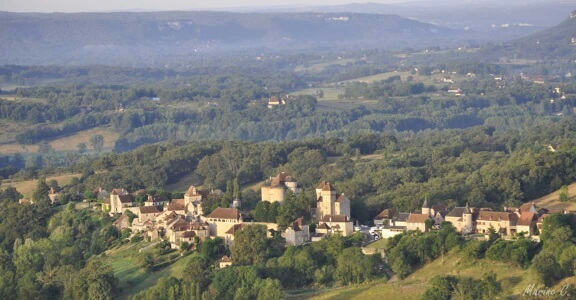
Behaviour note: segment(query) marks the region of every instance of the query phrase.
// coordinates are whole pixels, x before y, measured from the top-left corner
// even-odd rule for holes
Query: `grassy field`
[[[382,238],[384,239],[380,239],[366,246],[366,247],[370,248],[379,249],[384,249],[387,247],[388,243],[388,239]]]
[[[1,97],[1,98],[9,101],[20,102],[30,102],[46,104],[48,103],[48,99],[42,98],[22,98],[18,97],[15,95],[6,95]]]
[[[356,99],[352,100],[348,99],[339,99],[338,96],[345,93],[344,87],[329,87],[327,88],[311,89],[307,89],[293,93],[295,95],[315,95],[316,91],[320,89],[324,91],[324,97],[318,98],[317,109],[321,111],[338,111],[349,110],[359,106],[363,105],[368,107],[376,105],[378,103],[376,100],[362,99],[363,100]]]
[[[0,128],[3,128],[0,131],[0,144],[7,144],[15,142],[15,137],[20,133],[31,127],[31,126],[23,122],[18,122],[10,121],[3,119],[5,120],[0,120]],[[5,145],[0,145],[0,153],[4,153],[2,147]]]
[[[297,295],[291,295],[290,298],[295,299],[395,299],[419,299],[426,289],[429,280],[433,277],[439,275],[456,275],[480,278],[487,272],[494,272],[502,286],[503,290],[506,295],[517,295],[521,294],[528,284],[535,284],[539,283],[537,277],[529,270],[525,270],[507,264],[485,260],[467,260],[458,251],[454,251],[445,256],[443,260],[440,258],[429,263],[406,278],[402,280],[392,283],[380,281],[358,286],[346,288],[338,288]]]
[[[323,61],[312,62],[312,64],[308,65],[302,65],[298,66],[293,70],[296,72],[311,72],[315,73],[324,71],[327,67],[334,65],[339,65],[343,66],[349,63],[353,63],[357,61],[356,59],[341,59],[337,60]]]
[[[119,134],[115,132],[110,128],[106,127],[100,127],[79,132],[75,134],[57,139],[50,142],[49,143],[55,151],[77,151],[78,149],[77,145],[80,143],[86,143],[88,150],[92,150],[90,143],[90,138],[94,135],[101,134],[104,138],[104,150],[109,150],[113,149],[115,141],[119,139]],[[0,153],[6,154],[23,153],[38,153],[38,145],[24,145],[16,143],[11,143],[9,144],[0,145]]]
[[[24,198],[30,198],[36,189],[38,180],[18,181],[12,182],[4,180],[0,185],[0,189],[3,189],[9,186],[16,188],[20,193],[24,195]],[[46,181],[55,180],[58,182],[59,186],[63,186],[71,183],[72,179],[76,177],[78,179],[81,175],[79,174],[66,174],[68,175],[63,175],[48,177]]]
[[[110,250],[106,252],[106,260],[111,266],[114,271],[115,276],[118,277],[123,292],[118,299],[126,299],[130,296],[135,294],[156,284],[159,279],[163,277],[172,276],[181,278],[185,267],[193,256],[191,255],[181,258],[171,265],[155,272],[145,272],[140,269],[138,259],[138,250],[150,244],[146,242],[142,242],[134,244],[128,244],[115,249]]]
[[[325,93],[323,98],[318,98],[319,103],[320,102],[325,101],[334,101],[339,100],[337,95],[344,94],[344,88],[339,88],[332,87],[328,88],[316,88],[306,89],[292,93],[292,94],[297,96],[300,95],[310,95],[315,96],[317,90],[321,90]]]
[[[550,194],[535,200],[535,204],[540,207],[546,208],[552,210],[569,210],[576,211],[576,183],[575,183],[568,186],[568,193],[571,201],[565,202],[561,202],[559,199],[559,191],[554,192]]]
[[[200,176],[193,172],[190,173],[180,178],[179,181],[171,184],[166,185],[164,188],[166,191],[175,192],[186,192],[191,185],[193,185],[199,187],[203,184],[203,180]]]
[[[436,86],[453,85],[450,83],[446,83],[442,82],[438,83],[438,81],[442,81],[446,77],[450,77],[454,82],[456,84],[467,79],[467,77],[461,75],[455,74],[442,74],[442,73],[431,75],[426,75],[410,74],[410,72],[403,72],[391,71],[393,72],[388,72],[365,77],[358,78],[346,81],[344,82],[362,82],[371,83],[387,79],[393,76],[400,76],[404,82],[408,76],[412,76],[415,82],[423,82],[424,84],[431,85],[435,84]]]

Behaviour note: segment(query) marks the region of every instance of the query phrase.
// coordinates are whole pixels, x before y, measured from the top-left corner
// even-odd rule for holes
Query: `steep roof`
[[[385,209],[379,214],[374,218],[374,220],[389,219],[390,219],[394,216],[395,212],[395,209],[393,208],[389,208],[391,209]]]
[[[133,196],[128,194],[129,195],[119,195],[118,197],[121,203],[133,203],[134,201],[134,200]]]
[[[113,195],[120,195],[129,193],[125,190],[126,189],[121,188],[116,188],[112,190],[110,194]]]
[[[142,206],[144,207],[139,207],[141,215],[142,214],[151,214],[160,213],[161,211],[155,206]]]
[[[320,224],[317,228],[318,229],[324,229],[328,230],[331,228],[325,223]]]
[[[527,212],[529,212],[533,207],[534,209],[534,211],[538,211],[538,209],[535,205],[534,202],[530,202],[528,203],[524,203],[524,204],[520,206],[519,211],[520,209],[521,214]]]
[[[230,263],[232,262],[231,258],[225,255],[225,256],[222,257],[220,261],[221,262],[230,262]]]
[[[523,212],[521,216],[517,223],[517,225],[522,226],[530,226],[532,223],[536,218],[536,214],[535,213],[527,212]]]
[[[167,209],[169,211],[174,211],[185,210],[185,208],[183,204],[173,200],[168,206]]]
[[[348,222],[350,221],[348,217],[344,215],[324,215],[322,219],[323,222]]]
[[[395,221],[406,222],[410,215],[410,213],[399,213],[397,217],[396,216]]]
[[[237,231],[241,230],[249,226],[248,224],[242,223],[240,224],[236,224],[232,225],[228,231],[227,230],[226,234],[233,234]]]
[[[445,210],[441,210],[436,213],[438,216],[438,214],[443,218],[445,218],[449,212],[450,211]]]
[[[449,212],[446,216],[449,217],[463,217],[463,214],[470,211],[468,207],[467,206],[465,207],[456,207]]]
[[[316,188],[317,189],[323,189],[327,182],[326,181],[322,181]]]
[[[234,219],[236,220],[240,218],[240,213],[237,209],[233,208],[221,208],[219,207],[210,213],[207,217],[207,218],[226,219]]]
[[[502,212],[484,211],[480,211],[477,220],[490,221],[496,221],[500,220],[507,221],[514,221],[518,220],[518,216],[514,213]]]
[[[152,203],[161,202],[165,202],[169,200],[164,197],[165,196],[160,195],[156,195],[154,196],[148,195],[147,200],[145,202]]]
[[[429,219],[429,215],[425,214],[411,214],[408,219],[407,222],[408,223],[425,223],[426,220]]]
[[[113,222],[113,225],[117,226],[122,224],[122,222],[128,219],[128,216],[126,214],[122,214],[117,220]]]
[[[342,195],[339,195],[335,202],[341,202],[349,199],[344,195],[344,193],[340,194]]]
[[[335,189],[331,184],[330,182],[326,182],[326,183],[323,188],[322,191],[335,191]]]
[[[427,198],[426,197],[422,206],[422,208],[430,208],[430,206],[429,206]]]
[[[276,176],[271,179],[270,183],[269,183],[271,187],[284,187],[286,186],[286,182],[292,182],[294,181],[290,175],[284,172],[281,172]]]

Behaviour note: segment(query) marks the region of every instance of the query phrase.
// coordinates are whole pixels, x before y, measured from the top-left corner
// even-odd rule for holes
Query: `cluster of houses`
[[[135,200],[136,196],[143,191],[131,193],[124,189],[114,189],[109,193],[99,188],[93,192],[104,199],[101,208],[112,216],[121,215],[113,224],[121,230],[127,228],[139,233],[151,240],[155,240],[163,236],[170,242],[173,248],[179,248],[183,242],[192,243],[208,238],[219,237],[223,239],[227,245],[233,245],[235,232],[253,225],[262,225],[266,227],[270,236],[279,230],[277,223],[267,223],[246,221],[244,215],[240,209],[240,200],[236,198],[229,207],[216,209],[204,216],[203,202],[211,193],[223,193],[219,190],[205,191],[198,190],[195,186],[190,186],[182,199],[169,200],[159,195],[149,195],[143,205],[139,205]],[[347,236],[353,233],[353,225],[350,214],[350,201],[344,194],[338,193],[331,182],[322,181],[316,188],[316,206],[312,209],[313,221],[317,224],[315,234],[302,217],[296,219],[286,228],[279,233],[286,239],[286,245],[296,246],[313,241],[317,241],[336,233]],[[297,195],[302,191],[300,185],[289,175],[283,172],[266,181],[261,188],[261,201],[284,203],[288,191]],[[220,262],[225,265],[231,261],[230,257],[226,257]]]
[[[488,208],[478,208],[466,206],[447,210],[445,205],[429,205],[426,198],[421,209],[411,213],[396,212],[393,208],[384,210],[374,218],[374,223],[381,228],[381,234],[382,238],[388,238],[404,232],[412,230],[429,231],[442,226],[443,222],[450,222],[458,232],[466,235],[475,234],[485,235],[494,232],[504,237],[512,237],[520,233],[537,241],[542,228],[543,220],[553,211],[543,208],[539,208],[532,202],[524,204],[518,208],[514,207],[505,207],[503,211],[494,211]],[[566,210],[561,213],[571,213]]]
[[[285,95],[281,97],[273,96],[269,98],[267,107],[270,109],[283,105],[286,105],[288,101],[293,100],[296,98],[292,95]]]
[[[254,222],[245,217],[241,209],[241,201],[237,198],[226,208],[219,207],[205,215],[204,202],[211,194],[223,194],[220,190],[202,191],[191,185],[182,198],[169,200],[160,195],[147,195],[143,205],[135,201],[138,195],[146,195],[144,190],[131,193],[124,189],[114,189],[109,193],[101,187],[93,191],[98,198],[103,199],[102,210],[113,216],[120,216],[113,224],[120,230],[127,228],[146,237],[150,240],[156,240],[163,237],[169,241],[173,248],[178,248],[185,242],[190,244],[210,238],[221,237],[227,245],[234,245],[234,233],[254,225],[264,225],[269,235],[279,232],[285,239],[287,245],[296,246],[320,240],[333,234],[348,236],[355,232],[351,216],[351,202],[345,194],[338,192],[332,183],[323,181],[315,189],[315,199],[311,214],[315,230],[301,217],[297,218],[286,228],[279,228],[276,223]],[[466,235],[475,234],[483,235],[495,232],[505,237],[511,237],[521,233],[538,241],[543,221],[552,212],[538,207],[533,203],[526,203],[518,208],[505,207],[503,211],[494,211],[488,208],[465,207],[456,207],[450,210],[443,204],[430,205],[426,198],[421,209],[413,212],[398,212],[393,208],[386,209],[373,219],[382,238],[389,238],[407,231],[419,230],[424,232],[441,228],[443,222],[450,222],[458,232]],[[270,177],[261,187],[261,201],[284,203],[288,193],[299,194],[303,191],[298,182],[288,174],[283,172],[274,177]],[[232,264],[232,258],[225,256],[220,262],[221,267]],[[59,194],[52,189],[49,196],[53,202],[57,202]]]

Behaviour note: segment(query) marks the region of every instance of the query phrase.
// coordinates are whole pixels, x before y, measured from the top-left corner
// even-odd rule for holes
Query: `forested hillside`
[[[144,13],[72,14],[19,14],[3,12],[0,16],[0,33],[5,51],[1,52],[0,63],[37,64],[91,64],[150,65],[143,60],[158,60],[166,62],[172,57],[196,56],[200,53],[251,52],[282,52],[303,50],[342,49],[355,49],[359,46],[398,49],[404,46],[424,45],[443,40],[448,42],[461,33],[455,31],[393,15],[377,15],[346,13],[273,13],[269,14],[213,12],[166,12]]]

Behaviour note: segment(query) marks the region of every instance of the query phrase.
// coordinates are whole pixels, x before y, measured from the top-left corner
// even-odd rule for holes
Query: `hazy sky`
[[[325,5],[344,4],[354,2],[368,2],[368,0],[364,1],[352,0],[247,0],[192,0],[188,1],[184,0],[0,0],[0,11],[29,12],[72,12],[95,11],[127,10],[134,9],[159,10],[185,10],[215,8],[238,7],[269,6],[296,5]],[[370,0],[370,2],[388,3],[407,2],[406,0]]]

